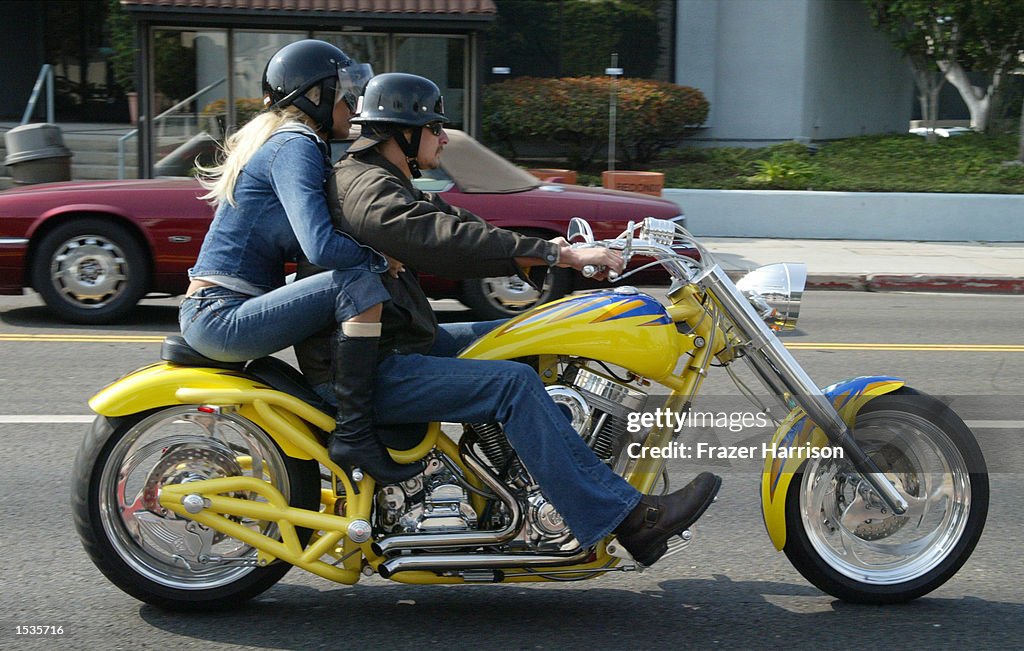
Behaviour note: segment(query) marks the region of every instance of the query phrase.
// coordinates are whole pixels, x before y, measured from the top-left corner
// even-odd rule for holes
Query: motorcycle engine
[[[383,487],[377,494],[377,523],[384,534],[447,532],[471,530],[479,527],[496,530],[507,524],[509,515],[503,505],[495,503],[482,514],[477,513],[470,502],[468,492],[436,452],[427,459],[427,467],[422,474],[402,483]],[[643,438],[643,434],[630,434],[627,429],[629,415],[644,408],[649,395],[631,384],[614,378],[578,363],[569,365],[560,378],[560,382],[546,387],[548,393],[596,455],[616,472],[622,472],[629,460],[623,453],[629,443]],[[464,436],[469,436],[494,472],[518,497],[525,519],[524,525],[509,547],[536,550],[550,550],[574,545],[572,533],[560,514],[547,499],[522,465],[498,424],[466,424]]]
[[[385,486],[377,493],[378,523],[387,534],[464,531],[477,528],[477,514],[471,504],[467,492],[459,483],[452,472],[435,455],[428,458],[426,468],[423,473],[400,484]]]

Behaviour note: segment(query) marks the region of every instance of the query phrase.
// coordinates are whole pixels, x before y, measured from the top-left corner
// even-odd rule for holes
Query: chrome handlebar
[[[623,279],[654,264],[660,264],[676,281],[689,282],[700,271],[714,264],[709,253],[683,228],[672,221],[648,217],[638,224],[631,221],[626,230],[615,239],[605,240],[593,240],[589,227],[583,220],[577,232],[585,241],[573,244],[574,248],[600,247],[621,251],[627,266],[633,256],[651,257],[655,262],[621,274],[609,273],[609,280],[613,282]],[[695,248],[701,253],[701,261],[697,261],[677,251],[673,248],[685,245]],[[586,265],[581,272],[586,277],[593,277],[606,269],[595,265]]]

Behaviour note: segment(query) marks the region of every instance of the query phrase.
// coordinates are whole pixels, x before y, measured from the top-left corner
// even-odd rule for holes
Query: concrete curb
[[[886,292],[932,292],[1007,295],[1024,295],[1024,278],[1008,276],[944,275],[910,274],[809,274],[806,285],[807,289],[824,290]]]

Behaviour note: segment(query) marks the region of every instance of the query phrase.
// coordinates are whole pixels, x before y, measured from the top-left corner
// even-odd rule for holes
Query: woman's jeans
[[[437,421],[475,423],[497,422],[502,424],[507,438],[530,473],[566,521],[581,545],[590,547],[611,532],[639,502],[641,494],[596,457],[549,396],[534,369],[519,362],[458,359],[433,355],[459,351],[465,342],[495,326],[493,324],[442,324],[432,355],[397,354],[386,357],[378,367],[375,394],[375,422],[382,425]]]
[[[258,296],[251,296],[218,286],[203,287],[182,301],[179,314],[179,322],[182,334],[188,344],[202,354],[213,359],[228,362],[242,361],[266,356],[300,342],[328,327],[333,328],[372,307],[389,299],[378,274],[366,271],[348,270],[326,272],[302,279]]]

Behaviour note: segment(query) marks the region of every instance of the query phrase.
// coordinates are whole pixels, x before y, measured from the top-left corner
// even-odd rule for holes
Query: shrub
[[[222,135],[224,131],[224,122],[227,107],[225,99],[217,99],[203,107],[201,115],[204,119],[204,127],[208,132]],[[263,108],[262,98],[236,98],[235,105],[237,127],[241,127],[259,113]]]
[[[771,188],[792,189],[803,189],[811,178],[818,174],[817,166],[787,152],[781,151],[776,151],[767,159],[756,160],[754,164],[758,173],[748,178],[754,184]]]
[[[514,154],[514,139],[544,138],[562,145],[571,165],[580,169],[587,167],[607,145],[611,79],[606,77],[547,79],[524,77],[488,86],[485,93],[483,122],[484,136],[488,142],[506,145]],[[709,103],[698,89],[649,80],[625,79],[617,82],[616,148],[627,164],[648,162],[661,150],[676,144],[707,118]]]

